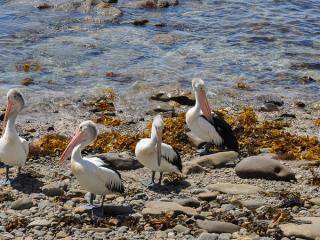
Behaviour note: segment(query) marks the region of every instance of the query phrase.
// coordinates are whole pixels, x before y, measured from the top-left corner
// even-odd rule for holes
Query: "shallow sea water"
[[[131,7],[134,1],[120,0],[115,6],[123,11],[123,15],[115,22],[97,21],[97,16],[93,12],[86,13],[75,11],[63,11],[55,9],[39,10],[33,7],[42,1],[32,0],[0,0],[0,92],[2,101],[6,91],[12,87],[19,87],[35,97],[91,94],[104,87],[114,87],[121,95],[142,96],[147,91],[180,87],[189,89],[192,77],[202,77],[212,91],[222,92],[235,87],[238,82],[243,82],[252,88],[251,94],[275,93],[289,97],[306,97],[319,100],[320,86],[320,2],[316,0],[311,1],[301,0],[294,1],[276,0],[272,1],[194,0],[180,0],[179,5],[163,9],[144,9]],[[27,62],[36,63],[41,66],[41,71],[17,71],[16,65]],[[156,36],[163,33],[172,35],[177,39],[171,44],[160,44],[155,41]],[[128,22],[138,18],[144,18],[150,20],[146,26],[134,26]],[[32,77],[35,84],[25,87],[20,84],[21,78]],[[304,83],[300,80],[308,75],[317,81]],[[63,0],[49,0],[48,3],[54,5],[67,2]],[[107,77],[105,72],[113,72],[119,76]],[[155,27],[156,23],[164,23],[165,27]]]

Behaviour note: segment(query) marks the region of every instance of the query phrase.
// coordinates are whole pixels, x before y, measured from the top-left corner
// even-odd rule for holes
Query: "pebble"
[[[199,237],[198,236],[198,240],[218,240],[219,236],[218,234],[212,233],[201,233]]]
[[[17,210],[30,209],[33,205],[33,201],[28,197],[23,197],[15,201],[11,204],[11,209]]]
[[[200,202],[196,199],[192,198],[183,198],[179,199],[174,199],[176,200],[173,200],[182,206],[190,207],[194,208],[198,208],[200,206]]]
[[[42,190],[45,195],[52,197],[56,196],[60,196],[64,195],[64,190],[63,190],[61,185],[59,184],[61,183],[52,183],[48,184],[42,187]]]
[[[188,234],[190,231],[190,229],[182,225],[179,224],[177,225],[172,229],[175,230],[178,234],[180,233],[184,234]]]
[[[28,224],[28,227],[42,226],[46,226],[50,225],[50,222],[48,220],[42,219],[37,219],[39,220],[35,220]]]

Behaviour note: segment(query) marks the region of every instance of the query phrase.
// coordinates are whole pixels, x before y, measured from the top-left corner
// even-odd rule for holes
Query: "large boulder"
[[[237,175],[242,178],[256,178],[274,180],[279,180],[286,181],[295,180],[295,175],[287,167],[283,165],[277,160],[265,157],[257,156],[252,156],[243,159],[240,163],[238,163],[235,169]]]
[[[299,224],[293,223],[282,224],[279,226],[285,236],[289,237],[293,236],[297,238],[313,239],[317,239],[320,238],[320,217],[301,217],[297,219],[303,223]]]
[[[238,157],[238,153],[233,151],[229,151],[225,152],[220,152],[212,154],[199,157],[192,160],[190,161],[204,167],[215,168],[223,167],[227,165],[229,163],[235,161]]]

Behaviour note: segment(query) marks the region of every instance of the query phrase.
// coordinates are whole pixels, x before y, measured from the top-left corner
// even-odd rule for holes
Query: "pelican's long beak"
[[[12,101],[8,100],[7,106],[6,109],[4,118],[4,122],[6,123],[10,117],[11,114],[13,110],[13,105]]]
[[[205,90],[204,89],[200,89],[202,90],[199,90],[199,100],[200,108],[203,114],[208,121],[212,122],[213,118],[212,120],[212,113],[209,105],[208,100],[206,96]]]
[[[162,137],[162,131],[158,131],[157,129],[157,158],[158,166],[160,166],[161,162],[161,153]]]
[[[78,130],[66,148],[61,157],[59,162],[61,163],[70,157],[72,153],[72,150],[79,144],[84,140],[84,136],[83,132],[82,132]]]

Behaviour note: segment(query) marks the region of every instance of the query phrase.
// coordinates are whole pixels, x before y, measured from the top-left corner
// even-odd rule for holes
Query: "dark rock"
[[[205,221],[199,220],[197,222],[197,226],[200,228],[205,230],[210,233],[231,233],[236,232],[240,230],[240,227],[234,224],[228,223],[227,222],[213,221],[203,220]]]
[[[300,108],[303,108],[307,105],[305,103],[301,101],[297,101],[295,104],[296,106]]]
[[[142,165],[130,155],[128,153],[124,152],[120,153],[108,153],[97,155],[94,156],[101,158],[105,163],[110,164],[118,170],[133,170],[144,167]]]
[[[149,20],[145,19],[136,19],[131,23],[134,25],[139,26],[143,26],[149,22]]]
[[[36,6],[36,8],[40,9],[38,10],[43,10],[52,8],[52,6],[46,3],[43,3]]]
[[[195,100],[191,98],[190,99],[190,94],[181,93],[183,94],[175,93],[158,93],[151,96],[151,100],[153,100],[165,102],[174,101],[182,105],[192,106],[195,104]]]
[[[141,4],[142,7],[151,8],[166,8],[164,7],[174,6],[178,4],[178,0],[143,0]]]
[[[27,209],[31,209],[29,208],[33,207],[33,202],[30,198],[26,197],[23,197],[15,201],[11,204],[11,209],[18,210]]]
[[[235,169],[237,175],[242,178],[256,178],[274,180],[279,180],[286,181],[295,180],[295,175],[288,168],[283,165],[277,160],[272,159],[264,157],[256,156],[252,156],[243,159],[240,163],[238,163]]]
[[[200,202],[196,199],[192,198],[183,198],[179,199],[174,199],[176,200],[173,200],[182,206],[190,207],[194,208],[198,208],[200,206]]]
[[[268,94],[269,95],[262,95],[258,96],[258,100],[266,104],[267,103],[272,103],[278,106],[282,106],[284,103],[282,99],[280,99],[282,98],[276,95],[272,95]]]
[[[296,118],[296,115],[294,114],[288,113],[284,113],[279,116],[281,117],[294,118]]]

